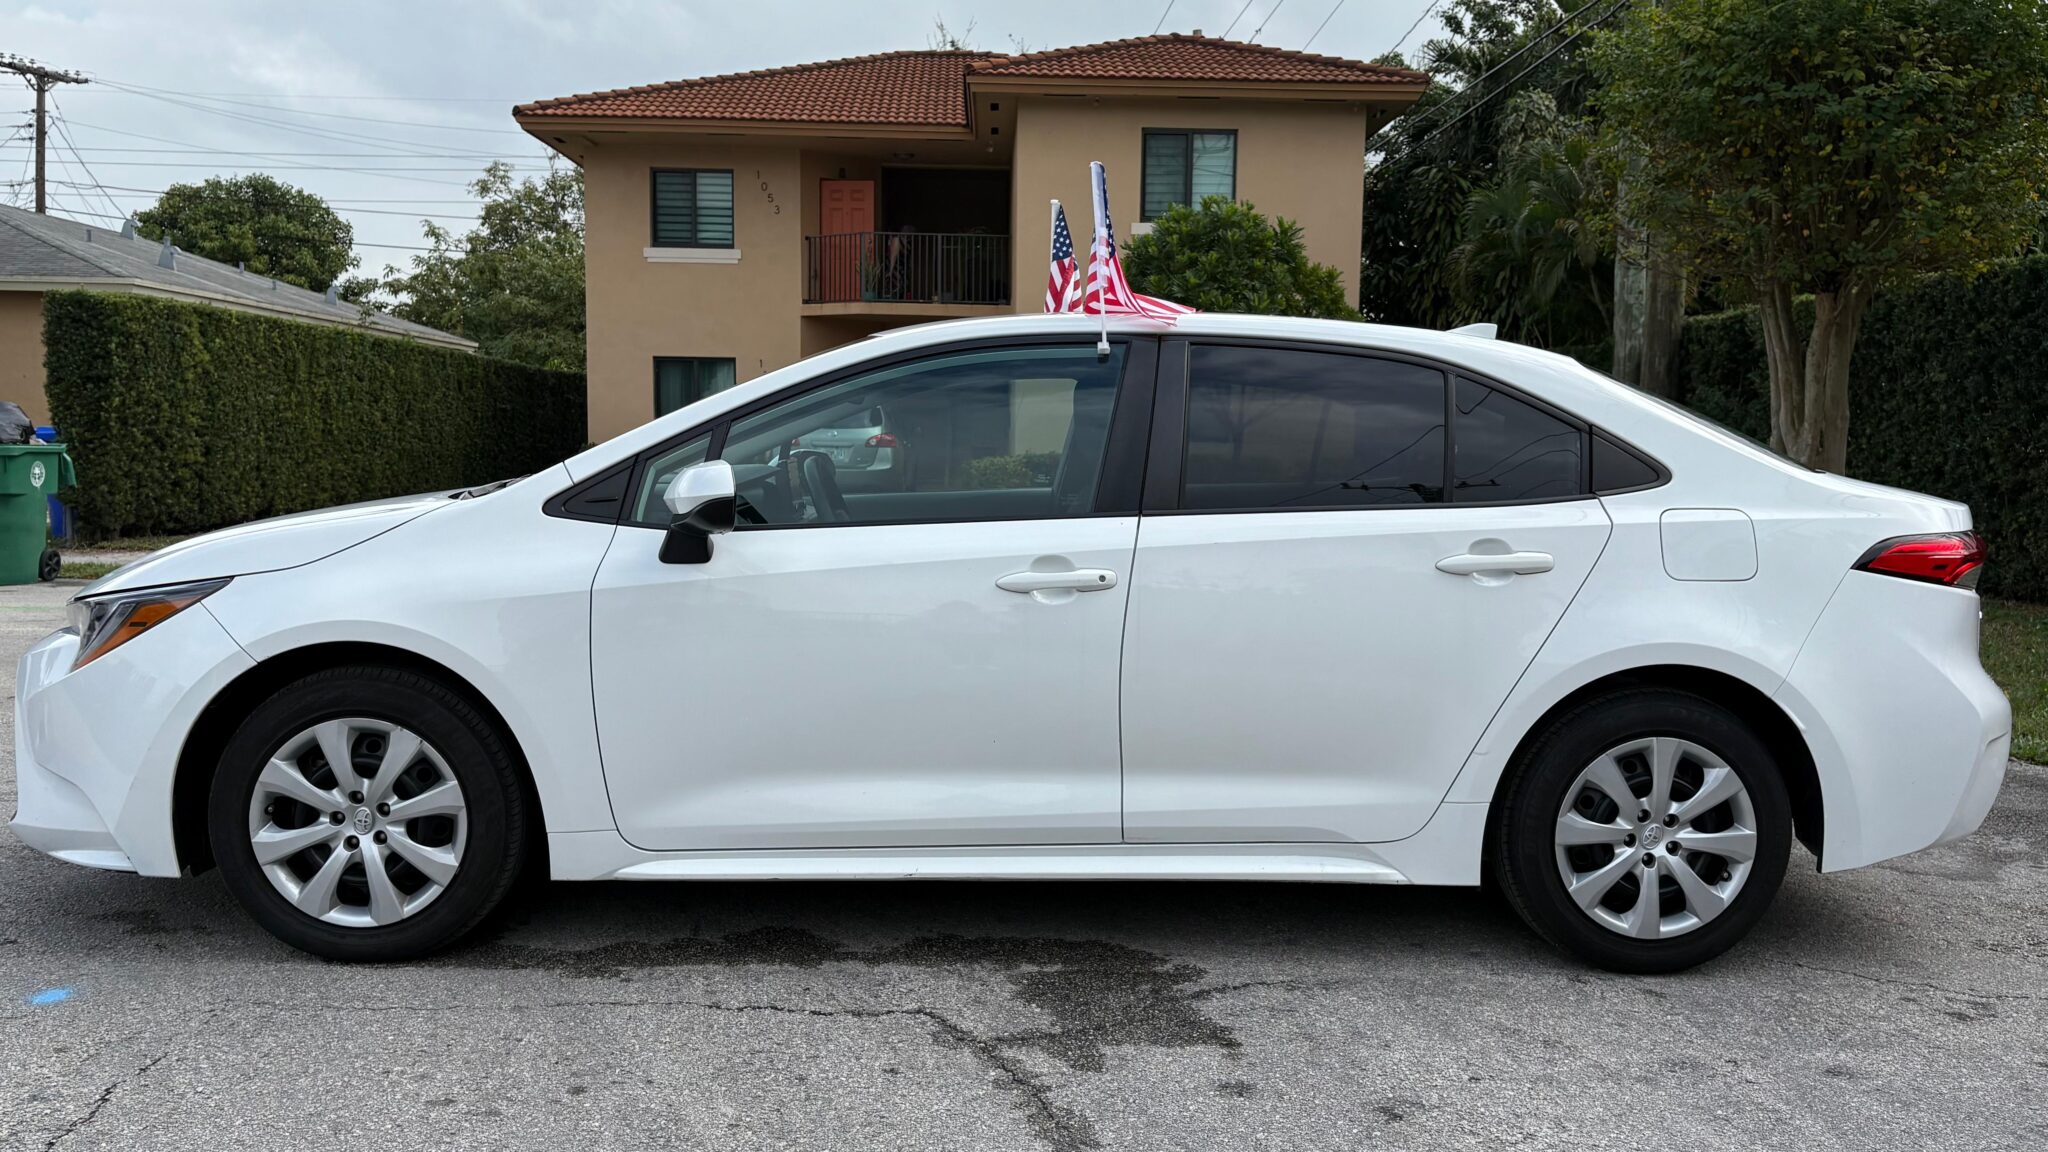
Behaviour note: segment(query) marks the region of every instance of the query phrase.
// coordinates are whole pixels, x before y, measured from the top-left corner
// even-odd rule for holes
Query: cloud
[[[989,49],[1043,48],[1151,33],[1166,0],[971,0],[755,0],[723,5],[656,0],[369,0],[332,4],[244,0],[80,0],[62,5],[0,1],[8,50],[90,75],[100,83],[58,89],[57,101],[77,153],[59,150],[55,207],[85,219],[140,210],[168,183],[261,169],[330,199],[354,224],[366,270],[402,262],[421,240],[419,214],[466,215],[464,184],[494,155],[543,171],[548,157],[538,143],[516,131],[508,110],[516,101],[926,45],[937,18]],[[1344,5],[1313,46],[1316,51],[1369,59],[1392,45],[1429,0]],[[1272,13],[1277,0],[1252,0],[1235,34],[1240,37],[1266,21],[1262,42],[1298,49],[1337,1],[1301,0]],[[1164,30],[1223,32],[1245,0],[1175,0]],[[20,140],[0,146],[0,180],[17,180],[27,151]]]

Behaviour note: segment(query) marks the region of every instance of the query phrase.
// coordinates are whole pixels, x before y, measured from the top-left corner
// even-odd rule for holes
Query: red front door
[[[863,257],[870,254],[875,223],[875,182],[871,180],[824,179],[820,181],[819,300],[829,302],[861,300],[861,272]]]

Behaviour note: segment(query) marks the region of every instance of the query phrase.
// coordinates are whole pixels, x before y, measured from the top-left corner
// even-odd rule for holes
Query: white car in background
[[[1090,317],[1018,316],[895,330],[739,385],[486,495],[398,500],[253,524],[169,547],[81,591],[67,627],[26,654],[17,681],[17,834],[78,864],[171,877],[215,865],[255,919],[296,947],[341,960],[409,957],[449,944],[484,920],[528,865],[561,879],[1020,878],[1254,879],[1476,885],[1489,871],[1536,931],[1588,962],[1629,972],[1682,969],[1727,949],[1765,913],[1797,836],[1832,873],[1968,835],[1994,802],[2007,760],[2010,709],[1977,660],[1981,545],[1963,505],[1810,471],[1556,355],[1471,336],[1332,322],[1198,314],[1170,329],[1112,322],[1105,355]],[[850,491],[828,450],[792,450],[878,406],[917,435],[917,478],[903,490]]]
[[[905,448],[892,428],[885,411],[878,405],[865,408],[801,435],[791,444],[794,451],[822,451],[829,457],[842,489],[856,492],[890,489],[901,490],[904,480]]]

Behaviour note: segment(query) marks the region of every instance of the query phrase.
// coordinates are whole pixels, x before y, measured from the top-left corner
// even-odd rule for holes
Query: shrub
[[[1346,297],[1339,270],[1308,260],[1300,226],[1282,217],[1270,223],[1250,204],[1208,195],[1197,209],[1177,204],[1153,222],[1150,233],[1133,238],[1125,250],[1126,270],[1134,290],[1205,311],[1348,319],[1359,319],[1359,312]]]
[[[1846,469],[1848,475],[1968,503],[1991,551],[1983,583],[1986,592],[2048,601],[2048,392],[2041,369],[2048,359],[2048,255],[2002,263],[1978,278],[1937,277],[1875,300],[1866,318],[1850,377],[1851,428]],[[1760,440],[1769,432],[1768,391],[1761,327],[1753,311],[1689,319],[1681,351],[1679,374],[1686,405]]]
[[[582,375],[531,368],[396,338],[136,295],[74,291],[46,293],[44,307],[46,387],[53,419],[77,464],[80,486],[72,496],[80,531],[93,536],[197,531],[311,508],[474,484],[534,471],[572,454],[585,438],[585,395]]]
[[[977,458],[967,463],[965,473],[966,487],[973,489],[1016,489],[1051,485],[1058,469],[1061,453],[1041,452]]]

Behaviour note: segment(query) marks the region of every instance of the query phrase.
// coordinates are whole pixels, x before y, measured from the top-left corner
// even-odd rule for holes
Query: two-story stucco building
[[[1365,139],[1412,103],[1428,81],[1418,72],[1193,35],[1151,37],[1013,56],[956,50],[908,51],[578,95],[518,106],[520,125],[585,170],[590,436],[601,440],[734,383],[885,328],[938,319],[1040,309],[1049,258],[1049,200],[1062,199],[1081,247],[1090,227],[1088,161],[1104,161],[1121,240],[1169,206],[1217,193],[1301,223],[1310,257],[1355,278],[1359,262]]]

